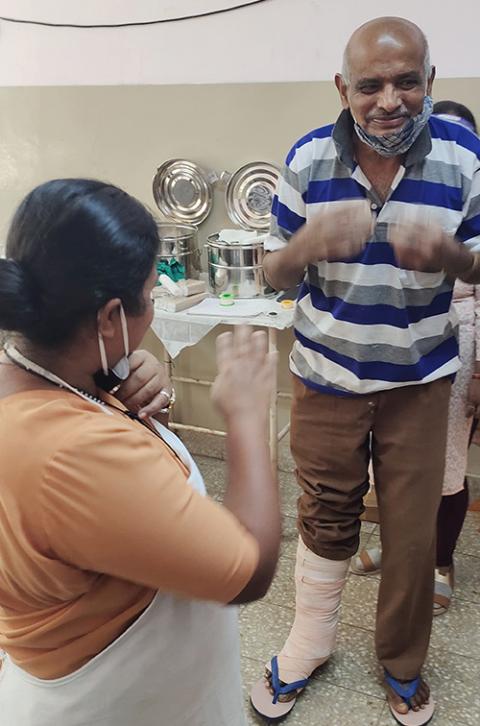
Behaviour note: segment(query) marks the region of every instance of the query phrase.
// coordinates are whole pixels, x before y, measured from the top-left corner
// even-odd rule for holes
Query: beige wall
[[[86,176],[107,179],[121,186],[153,207],[151,182],[157,166],[168,158],[185,157],[217,170],[232,170],[249,161],[262,160],[281,163],[290,145],[301,135],[312,128],[334,120],[340,109],[332,82],[294,83],[186,86],[147,86],[0,88],[0,245],[4,238],[9,220],[17,204],[32,186],[49,178],[65,176]],[[435,99],[452,98],[467,103],[480,121],[480,78],[470,79],[441,79],[436,82]],[[177,367],[177,373],[206,377],[213,376],[213,334],[191,351],[181,354]],[[219,425],[206,406],[205,390],[193,395],[190,390],[181,392],[179,415],[197,423]],[[214,212],[200,229],[200,243],[211,232],[229,224],[221,193],[216,193]],[[291,343],[291,333],[280,334],[281,356],[281,388],[288,388],[287,353]]]

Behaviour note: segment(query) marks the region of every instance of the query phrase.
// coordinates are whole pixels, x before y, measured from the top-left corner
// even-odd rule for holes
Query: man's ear
[[[343,77],[339,72],[335,76],[334,81],[340,96],[342,106],[345,110],[349,108],[349,104],[347,96],[347,90],[348,86]]]
[[[436,68],[437,67],[433,66],[431,68],[431,72],[429,78],[427,82],[427,95],[431,96],[432,94],[432,88],[436,73]]]
[[[97,315],[97,322],[98,330],[104,338],[114,338],[116,328],[115,321],[115,317],[118,315],[121,304],[120,298],[113,298],[106,303],[103,307],[98,310]]]

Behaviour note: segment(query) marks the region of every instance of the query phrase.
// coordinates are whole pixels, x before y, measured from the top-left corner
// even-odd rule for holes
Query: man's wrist
[[[476,254],[470,253],[471,258],[469,266],[463,271],[457,273],[457,277],[464,282],[471,284],[478,284],[480,281],[480,255]]]
[[[476,263],[476,256],[470,252],[467,248],[452,238],[448,238],[447,243],[447,248],[445,256],[444,270],[448,276],[454,278],[458,277],[463,280],[467,279],[473,271]]]
[[[309,265],[322,259],[321,254],[319,254],[318,249],[320,246],[317,241],[315,255],[312,250],[312,246],[311,232],[306,223],[297,233],[294,241],[295,245],[292,251],[299,266],[305,268]]]

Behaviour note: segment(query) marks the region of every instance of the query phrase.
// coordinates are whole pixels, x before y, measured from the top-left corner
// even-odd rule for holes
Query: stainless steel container
[[[197,279],[201,268],[200,263],[200,253],[197,246],[197,229],[194,225],[179,224],[167,222],[161,222],[157,224],[160,241],[157,256],[157,260],[164,260],[168,262],[175,260],[185,267],[186,278],[192,278]]]
[[[226,243],[219,240],[219,233],[208,236],[206,245],[208,260],[209,285],[211,292],[217,295],[223,292],[231,293],[238,298],[250,298],[264,295],[267,287],[263,270],[263,262],[264,252],[263,239],[246,243]]]

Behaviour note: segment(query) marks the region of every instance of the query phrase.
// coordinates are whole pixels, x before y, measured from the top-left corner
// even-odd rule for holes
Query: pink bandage
[[[289,636],[278,657],[280,679],[287,683],[309,677],[313,671],[328,659],[335,646],[338,617],[342,591],[346,580],[350,560],[334,561],[318,556],[308,549],[299,537],[297,552],[295,573],[296,589],[296,610],[295,619]]]

